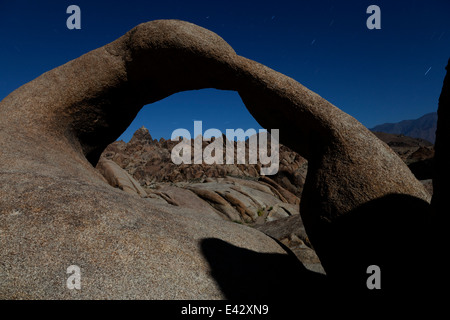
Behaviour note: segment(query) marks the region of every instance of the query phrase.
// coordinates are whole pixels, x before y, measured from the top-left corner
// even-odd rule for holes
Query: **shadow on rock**
[[[218,284],[227,299],[269,299],[273,300],[312,299],[327,292],[327,285],[326,276],[307,270],[289,249],[280,244],[288,254],[282,254],[260,253],[233,245],[225,241],[214,238],[202,239],[201,245],[202,251],[211,268],[211,274]]]
[[[433,243],[430,243],[430,220],[427,212],[429,205],[426,201],[407,195],[391,194],[384,197],[365,203],[345,215],[338,217],[331,223],[319,222],[314,229],[314,234],[309,235],[334,288],[338,290],[345,290],[352,293],[384,295],[422,295],[427,291],[435,286],[430,269],[433,264]],[[367,270],[370,265],[375,265],[380,268],[381,290],[368,290],[367,281],[371,274]]]

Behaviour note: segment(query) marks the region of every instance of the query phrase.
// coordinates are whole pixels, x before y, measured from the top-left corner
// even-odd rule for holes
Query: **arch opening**
[[[148,129],[153,139],[160,140],[161,137],[166,140],[170,139],[172,132],[179,128],[184,128],[193,132],[194,121],[202,121],[204,130],[211,128],[216,128],[225,134],[226,128],[241,128],[245,130],[248,128],[253,128],[257,130],[262,128],[249,112],[236,91],[222,90],[210,88],[180,92],[158,101],[144,106],[138,113],[136,117],[126,130],[122,133],[118,139],[127,142],[131,139],[134,132],[143,126]]]

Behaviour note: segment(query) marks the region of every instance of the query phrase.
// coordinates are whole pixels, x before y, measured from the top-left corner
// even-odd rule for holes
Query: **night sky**
[[[41,74],[118,38],[139,23],[159,19],[179,19],[189,21],[217,33],[229,43],[238,54],[262,63],[297,80],[361,122],[369,128],[381,123],[417,118],[436,109],[447,62],[450,56],[450,0],[404,1],[357,0],[353,1],[312,0],[306,1],[134,1],[0,1],[0,99]],[[180,93],[143,108],[135,120],[121,138],[128,141],[135,130],[143,125],[147,127],[154,138],[170,138],[172,131],[184,127],[193,133],[193,120],[203,120],[203,129],[217,128],[224,132],[226,128],[261,128],[248,112],[236,92],[206,89]],[[81,7],[81,30],[70,30],[66,27],[67,7],[73,4]],[[366,27],[367,7],[374,4],[381,8],[381,30],[370,30]]]

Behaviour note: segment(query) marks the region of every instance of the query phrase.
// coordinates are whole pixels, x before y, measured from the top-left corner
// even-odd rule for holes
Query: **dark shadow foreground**
[[[318,301],[340,303],[344,305],[350,301],[366,304],[379,303],[390,303],[402,297],[403,301],[427,301],[439,296],[439,281],[434,271],[439,267],[434,265],[429,240],[430,234],[429,221],[424,213],[430,204],[420,199],[404,195],[390,195],[365,204],[345,216],[338,218],[317,243],[325,241],[328,245],[326,260],[321,262],[330,267],[333,273],[326,276],[308,270],[287,247],[278,242],[288,254],[274,254],[260,253],[237,247],[224,241],[212,238],[204,239],[201,244],[202,251],[210,266],[212,275],[228,299],[247,299],[268,301],[292,300],[317,304]],[[369,265],[378,265],[381,270],[381,290],[368,290],[367,281],[371,275],[366,271]]]
[[[326,276],[307,270],[291,251],[288,251],[288,255],[280,254],[261,253],[238,247],[219,239],[208,238],[202,240],[201,245],[202,251],[211,268],[211,273],[225,295],[227,299],[242,299],[247,300],[270,301],[307,299],[316,297],[327,292]]]
[[[426,201],[408,195],[392,194],[363,204],[345,215],[336,218],[332,223],[317,221],[315,230],[321,229],[320,234],[311,233],[306,229],[334,288],[361,295],[372,294],[394,297],[398,295],[416,297],[425,297],[437,294],[435,290],[440,286],[434,274],[439,266],[434,265],[434,260],[436,256],[431,240],[432,230],[431,226],[432,222],[428,213],[429,205]],[[379,266],[381,271],[381,290],[369,290],[367,286],[367,280],[371,274],[367,273],[367,268],[372,265]]]

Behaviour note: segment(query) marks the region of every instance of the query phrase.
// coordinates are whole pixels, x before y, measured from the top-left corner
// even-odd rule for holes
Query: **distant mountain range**
[[[432,112],[434,113],[429,113],[417,119],[411,120],[404,120],[397,123],[388,123],[377,125],[369,130],[376,132],[382,132],[394,134],[399,134],[416,138],[424,139],[429,141],[434,144],[435,140],[435,134],[437,126],[437,112]]]

